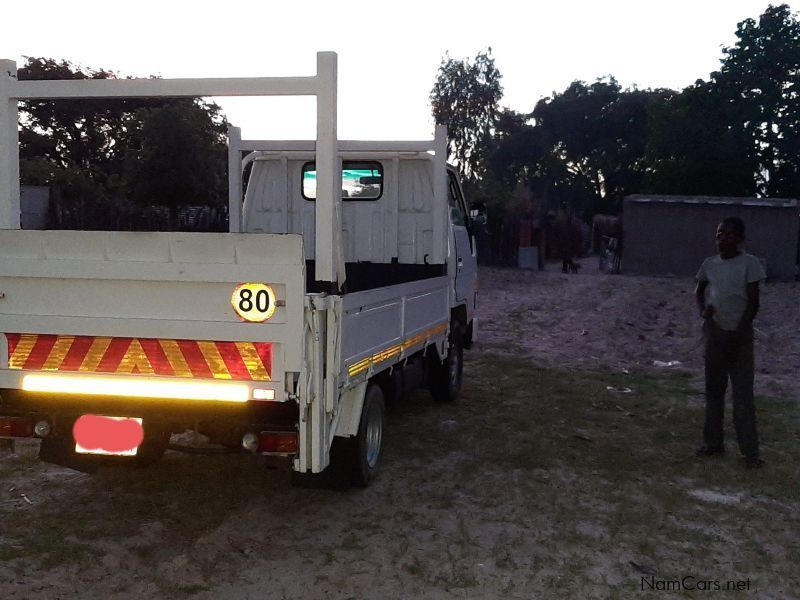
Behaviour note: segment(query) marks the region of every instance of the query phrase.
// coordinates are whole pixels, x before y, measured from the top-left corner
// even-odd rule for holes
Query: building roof
[[[700,196],[658,195],[637,194],[625,196],[625,202],[661,204],[719,205],[757,206],[779,208],[798,208],[799,204],[797,199],[777,198],[735,197]]]

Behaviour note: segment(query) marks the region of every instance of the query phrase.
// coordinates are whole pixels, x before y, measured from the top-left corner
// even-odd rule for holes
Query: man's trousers
[[[705,376],[706,410],[704,430],[704,442],[707,447],[714,448],[722,447],[724,440],[723,424],[724,418],[725,394],[729,377],[732,385],[733,409],[733,420],[740,451],[746,457],[759,457],[759,449],[756,425],[753,387],[754,377],[753,332],[752,326],[742,333],[722,329],[711,319],[705,319],[703,327],[705,342]]]

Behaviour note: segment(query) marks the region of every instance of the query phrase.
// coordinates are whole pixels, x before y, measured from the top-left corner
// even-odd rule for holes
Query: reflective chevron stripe
[[[229,342],[140,338],[119,338],[8,333],[9,368],[26,370],[157,375],[238,380],[270,381],[272,364],[272,344],[267,342]]]

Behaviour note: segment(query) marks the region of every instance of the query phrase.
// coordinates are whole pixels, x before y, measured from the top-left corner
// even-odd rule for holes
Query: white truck
[[[464,349],[474,341],[477,268],[467,209],[455,169],[446,163],[446,129],[437,126],[434,140],[423,142],[338,141],[336,130],[336,54],[319,52],[315,77],[222,79],[18,81],[13,61],[0,61],[0,438],[41,437],[41,459],[82,469],[104,462],[149,462],[162,456],[172,433],[193,429],[226,446],[289,459],[300,480],[328,477],[341,484],[368,485],[379,469],[386,399],[427,384],[435,400],[453,400],[461,388]],[[314,95],[317,100],[317,140],[284,142],[243,140],[238,128],[229,129],[229,233],[155,233],[19,230],[18,101],[28,99],[223,96],[227,95]]]

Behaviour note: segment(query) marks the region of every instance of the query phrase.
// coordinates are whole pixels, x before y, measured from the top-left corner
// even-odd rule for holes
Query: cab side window
[[[448,171],[449,189],[448,199],[450,209],[451,221],[453,225],[468,227],[466,212],[463,199],[456,179],[453,173]]]

